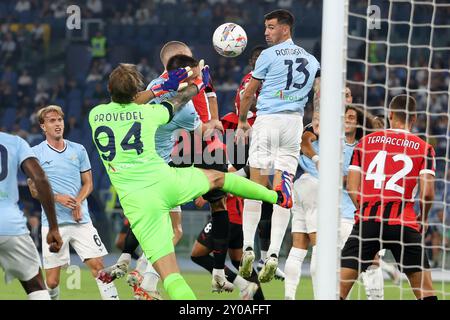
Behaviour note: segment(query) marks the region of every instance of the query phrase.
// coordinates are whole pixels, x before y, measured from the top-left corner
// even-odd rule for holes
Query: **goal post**
[[[322,300],[334,300],[339,298],[338,274],[339,270],[338,234],[340,194],[342,182],[341,168],[342,164],[340,160],[342,156],[342,121],[344,106],[345,55],[346,47],[346,0],[324,0],[323,5],[322,28],[322,41],[320,97],[320,137],[319,142],[320,158],[318,206],[317,255],[317,291],[314,298]]]

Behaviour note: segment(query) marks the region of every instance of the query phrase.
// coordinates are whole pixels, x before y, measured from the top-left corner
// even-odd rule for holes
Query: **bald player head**
[[[169,59],[176,55],[183,54],[181,55],[186,55],[191,57],[193,56],[192,52],[188,46],[184,43],[179,41],[170,41],[165,44],[162,48],[160,52],[160,59],[165,69],[166,69]]]

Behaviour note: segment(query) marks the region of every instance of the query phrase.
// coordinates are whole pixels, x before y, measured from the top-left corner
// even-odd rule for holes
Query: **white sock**
[[[281,246],[284,237],[291,217],[290,209],[283,208],[277,205],[273,205],[273,212],[272,216],[270,245],[268,251],[268,255],[276,254],[278,257]]]
[[[238,274],[233,282],[234,285],[239,288],[240,291],[244,290],[248,285],[249,283],[250,282],[246,280],[239,275]]]
[[[140,274],[144,274],[144,273],[146,270],[148,263],[148,261],[144,253],[139,257],[139,258],[136,263],[136,269]]]
[[[216,269],[214,268],[212,272],[212,276],[214,277],[216,275],[220,276],[221,278],[225,278],[226,280],[225,272],[224,274],[224,269]]]
[[[147,260],[147,263],[146,268],[144,272],[145,273],[151,273],[155,274],[159,276],[158,272],[155,270],[151,263]]]
[[[101,281],[97,279],[96,280],[97,284],[100,292],[100,294],[103,300],[119,300],[119,298],[117,290],[113,282],[106,284]]]
[[[131,262],[131,258],[132,260],[131,254],[127,253],[122,253],[119,258],[117,262],[118,263],[124,262],[128,264],[128,266]]]
[[[362,272],[362,277],[366,292],[368,300],[384,300],[384,280],[382,270],[379,266],[375,266],[371,265],[363,274]]]
[[[255,235],[259,222],[261,218],[261,213],[262,201],[245,199],[244,201],[243,218],[243,222],[242,226],[243,230],[243,245],[244,251],[248,247],[254,248],[254,239]]]
[[[235,174],[239,176],[247,178],[247,175],[245,171],[245,168],[241,168],[240,170],[233,172]]]
[[[317,291],[316,274],[316,246],[313,246],[312,249],[311,259],[310,266],[310,270],[312,281],[314,297],[316,298]]]
[[[47,287],[48,292],[51,299],[52,300],[59,300],[60,290],[59,286],[56,286],[56,287],[52,289]]]
[[[51,298],[49,294],[48,290],[37,290],[39,291],[35,291],[28,294],[28,300],[51,300]]]
[[[300,281],[301,273],[301,267],[305,257],[307,253],[307,250],[298,248],[292,247],[287,258],[284,271],[285,273],[285,299],[290,300],[295,300],[297,287]]]
[[[148,263],[144,273],[144,278],[141,284],[141,287],[147,291],[157,291],[157,285],[160,279],[159,275],[153,267],[151,263]]]
[[[399,270],[393,265],[389,263],[384,262],[383,259],[380,258],[379,260],[379,264],[382,270],[383,270],[387,271],[389,275],[394,274]]]
[[[267,251],[265,251],[261,250],[261,260],[265,261],[265,260],[267,256]]]

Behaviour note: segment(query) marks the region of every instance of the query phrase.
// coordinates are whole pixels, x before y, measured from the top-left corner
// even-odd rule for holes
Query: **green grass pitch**
[[[80,274],[79,289],[77,289],[77,282],[73,274],[67,272],[63,269],[61,275],[61,281],[60,285],[61,291],[60,300],[99,300],[100,296],[96,283],[87,269],[82,268]],[[205,272],[185,272],[183,275],[200,300],[235,300],[239,299],[239,295],[238,291],[231,293],[212,294],[210,285],[211,275]],[[26,299],[26,295],[18,280],[15,280],[11,283],[7,285],[3,282],[4,274],[0,269],[0,300],[21,300]],[[400,299],[407,300],[414,299],[412,292],[406,280],[402,280],[402,290],[398,287],[394,286],[390,281],[385,281],[385,299],[399,300]],[[269,283],[261,285],[266,299],[271,300],[282,300],[284,297],[284,283],[278,280],[274,280]],[[313,299],[311,278],[307,277],[302,277],[297,292],[297,300],[309,300]],[[125,279],[119,279],[114,282],[119,292],[120,299],[133,299],[131,288],[126,283]],[[434,287],[438,294],[438,299],[450,299],[450,283],[436,282]],[[353,289],[351,295],[351,299],[366,299],[363,287],[357,284]],[[164,299],[168,298],[164,291],[161,289]]]

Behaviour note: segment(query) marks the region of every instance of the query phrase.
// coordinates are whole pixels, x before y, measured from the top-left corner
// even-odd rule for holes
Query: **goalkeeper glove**
[[[193,81],[193,84],[197,86],[199,92],[203,89],[209,84],[210,80],[209,66],[207,64],[205,67],[204,62],[204,61],[202,58],[199,63],[199,67],[201,71],[201,78],[200,76]]]
[[[190,67],[184,67],[186,68],[181,68],[174,70],[168,72],[168,78],[164,83],[153,86],[150,90],[154,93],[155,97],[158,97],[162,95],[171,91],[177,91],[184,88],[189,84],[181,82],[193,74],[193,72]]]

